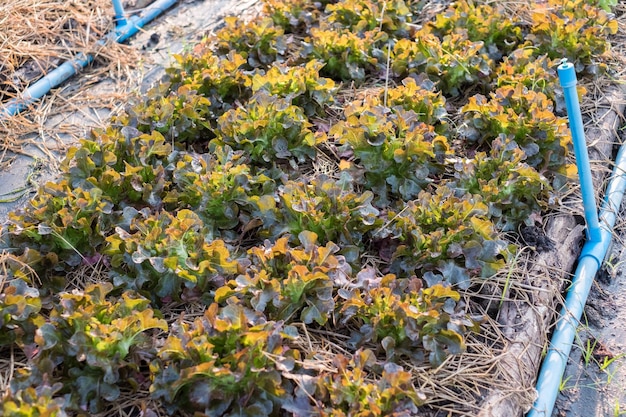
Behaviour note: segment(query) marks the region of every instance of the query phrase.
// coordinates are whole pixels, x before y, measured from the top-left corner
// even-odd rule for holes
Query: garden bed
[[[599,75],[611,70],[607,38],[619,29],[605,2],[583,1],[487,4],[358,0],[310,2],[266,0],[258,17],[226,19],[224,26],[180,56],[157,87],[132,101],[105,126],[69,150],[58,181],[44,185],[26,207],[12,214],[5,228],[12,250],[5,251],[0,344],[6,362],[4,415],[24,410],[62,414],[143,415],[361,415],[520,415],[534,402],[533,381],[556,305],[574,264],[583,229],[577,220],[575,171],[556,67],[563,56],[573,62],[592,94]]]

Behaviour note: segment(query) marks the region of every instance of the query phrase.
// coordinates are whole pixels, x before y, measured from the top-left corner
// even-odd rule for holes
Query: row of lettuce
[[[464,293],[502,270],[518,250],[503,234],[534,225],[561,193],[575,170],[568,162],[570,142],[555,70],[558,58],[568,57],[582,74],[597,74],[608,51],[607,37],[617,31],[617,23],[600,0],[551,0],[516,9],[462,0],[451,5],[429,22],[414,23],[434,4],[412,0],[265,0],[262,16],[248,23],[229,17],[222,29],[176,60],[163,82],[67,154],[59,181],[44,185],[26,208],[11,214],[5,233],[13,250],[6,256],[0,301],[0,354],[21,350],[28,361],[17,369],[5,393],[0,414],[8,416],[56,416],[92,414],[112,409],[131,396],[168,411],[212,416],[393,416],[415,415],[423,404],[438,403],[436,392],[420,390],[420,376],[406,364],[439,366],[464,351],[466,334],[479,330],[481,312]],[[202,305],[201,313],[174,314]]]

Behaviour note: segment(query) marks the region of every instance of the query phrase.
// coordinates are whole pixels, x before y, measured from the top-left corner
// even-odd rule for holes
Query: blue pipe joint
[[[175,4],[179,0],[157,0],[146,9],[143,12],[140,16],[134,15],[127,20],[124,25],[119,25],[112,34],[117,42],[123,42],[127,40],[140,30],[149,22],[156,18],[156,17]]]
[[[601,241],[602,237],[597,208],[585,135],[576,86],[577,82],[574,65],[563,59],[557,69],[561,85],[563,89],[575,155],[581,189],[585,219],[586,220],[588,237],[591,241],[597,242]]]
[[[582,248],[581,253],[579,257],[579,263],[582,258],[586,257],[590,257],[594,259],[597,264],[597,269],[600,269],[605,259],[608,252],[608,248],[612,240],[611,233],[606,230],[603,227],[600,232],[601,233],[601,237],[600,241],[596,241],[588,240]]]

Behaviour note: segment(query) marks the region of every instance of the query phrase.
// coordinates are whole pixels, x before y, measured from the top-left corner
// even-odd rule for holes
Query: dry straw
[[[27,144],[36,145],[45,155],[52,156],[50,151],[63,150],[67,141],[74,141],[87,133],[89,128],[102,124],[107,119],[93,109],[107,109],[107,115],[125,101],[130,89],[131,68],[140,60],[140,54],[133,48],[113,42],[98,43],[113,27],[114,12],[110,0],[15,0],[0,3],[0,100],[4,102],[19,95],[30,85],[65,61],[73,58],[82,53],[94,55],[96,61],[71,81],[53,92],[22,114],[8,118],[0,119],[0,169],[6,169],[10,163],[9,154],[14,153],[23,153]],[[94,90],[90,87],[108,78],[112,81],[108,89]],[[73,113],[82,115],[79,125],[68,117]]]

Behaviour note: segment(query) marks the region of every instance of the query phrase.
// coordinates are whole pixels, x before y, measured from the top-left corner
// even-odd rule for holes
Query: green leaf
[[[41,349],[46,350],[52,349],[59,344],[61,340],[61,336],[57,333],[57,329],[53,325],[49,323],[44,323],[37,331],[35,337],[35,342],[39,345]]]
[[[307,231],[309,230],[304,230],[298,234],[298,238],[300,242],[304,247],[306,252],[312,252],[316,246],[317,242],[318,236],[315,232]]]
[[[321,325],[325,324],[327,320],[315,305],[311,305],[304,308],[301,313],[301,319],[305,324],[309,324],[314,321]]]
[[[436,341],[441,344],[446,346],[450,354],[459,354],[465,351],[465,344],[463,339],[461,335],[454,331],[450,330],[442,330],[435,335]]]

